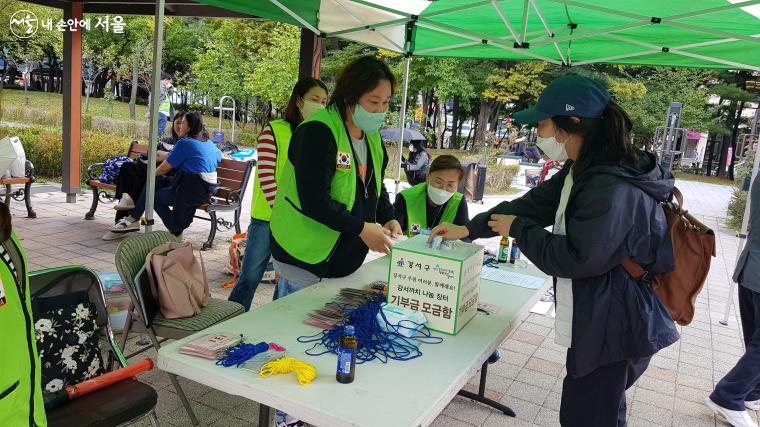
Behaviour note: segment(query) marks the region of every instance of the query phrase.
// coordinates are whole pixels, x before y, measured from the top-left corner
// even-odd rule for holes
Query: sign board
[[[389,272],[388,303],[422,312],[428,321],[427,326],[433,330],[455,335],[476,314],[479,297],[480,278],[483,258],[483,248],[478,245],[457,241],[452,242],[451,249],[432,249],[427,243],[428,236],[418,235],[392,247],[391,252],[391,264]]]

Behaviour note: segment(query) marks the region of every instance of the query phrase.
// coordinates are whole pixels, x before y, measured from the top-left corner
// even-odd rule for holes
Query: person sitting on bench
[[[156,187],[155,194],[155,210],[168,230],[173,234],[179,236],[192,223],[197,206],[207,203],[218,187],[216,169],[222,158],[221,153],[204,132],[201,116],[197,113],[192,112],[186,114],[180,121],[178,135],[188,135],[180,139],[166,158],[156,170],[156,177],[164,176],[172,171],[176,171],[173,179]],[[139,220],[145,210],[145,190],[144,188],[132,211],[108,230],[115,233],[122,233],[141,230]]]

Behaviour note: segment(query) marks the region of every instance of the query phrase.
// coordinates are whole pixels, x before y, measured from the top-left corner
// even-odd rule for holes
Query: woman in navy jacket
[[[651,358],[657,351],[677,341],[678,333],[668,312],[649,287],[632,279],[619,264],[628,255],[653,274],[673,270],[674,263],[665,215],[659,203],[666,200],[672,192],[674,179],[670,173],[662,170],[653,155],[635,148],[630,141],[631,121],[625,112],[611,100],[608,90],[598,83],[578,75],[567,75],[557,79],[543,91],[536,108],[515,114],[516,121],[528,124],[538,123],[538,146],[553,160],[568,160],[561,172],[515,201],[502,203],[488,212],[478,215],[465,227],[447,224],[437,227],[431,234],[450,239],[491,237],[499,234],[516,238],[525,256],[544,272],[555,277],[556,312],[555,341],[567,348],[567,374],[563,386],[560,421],[563,426],[620,426],[626,423],[626,391],[646,369]],[[552,224],[553,233],[544,229]]]

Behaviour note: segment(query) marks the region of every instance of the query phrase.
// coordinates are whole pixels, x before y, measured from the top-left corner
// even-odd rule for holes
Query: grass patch
[[[63,99],[62,94],[43,92],[16,90],[6,88],[2,90],[3,103],[3,121],[20,123],[35,127],[39,127],[55,130],[62,129],[62,111]],[[99,98],[90,98],[89,111],[84,111],[85,98],[82,97],[83,130],[92,130],[105,133],[110,133],[118,137],[133,138],[143,140],[147,139],[148,127],[148,120],[145,116],[148,110],[148,106],[136,104],[136,120],[130,120],[129,103],[116,100],[107,100]],[[238,122],[236,126],[236,144],[244,146],[253,146],[260,130],[251,123],[245,126]],[[203,115],[204,122],[209,132],[218,128],[218,117]],[[231,120],[223,120],[222,129],[228,137],[231,133]],[[25,103],[28,95],[29,104]]]
[[[673,172],[674,176],[679,180],[686,181],[698,182],[714,184],[728,186],[732,186],[735,184],[732,180],[725,178],[720,177],[699,175],[687,173],[679,172]]]

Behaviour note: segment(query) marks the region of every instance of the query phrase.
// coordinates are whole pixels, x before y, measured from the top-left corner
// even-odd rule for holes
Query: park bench
[[[0,196],[0,197],[5,196],[5,204],[10,208],[10,199],[12,198],[17,201],[25,201],[28,217],[29,218],[36,218],[37,216],[31,205],[31,185],[35,182],[34,167],[31,161],[26,160],[25,165],[25,177],[14,177],[0,178],[0,185],[5,185],[5,194]],[[25,185],[23,189],[12,190],[12,185],[21,185]]]
[[[87,184],[91,189],[93,193],[93,200],[89,212],[85,215],[85,219],[90,220],[94,219],[94,214],[98,207],[100,201],[106,203],[110,203],[114,202],[113,195],[116,189],[116,185],[99,181],[99,173],[102,169],[105,163],[95,163],[87,166],[87,171],[88,177]],[[126,157],[134,160],[138,159],[141,155],[147,155],[148,151],[148,146],[140,143],[137,141],[132,141]]]
[[[211,222],[210,232],[207,239],[201,249],[206,250],[211,248],[217,231],[225,231],[234,227],[237,233],[241,232],[240,220],[241,210],[241,205],[255,161],[239,161],[223,158],[217,169],[217,173],[219,188],[211,198],[210,203],[198,206],[196,210],[205,212],[208,216],[195,215],[196,218]],[[103,167],[103,162],[89,165],[87,170],[89,177],[87,183],[93,191],[93,200],[90,211],[86,214],[85,219],[92,220],[100,201],[108,203],[112,202],[115,185],[100,182],[96,171]],[[143,154],[147,154],[147,146],[133,141],[127,155],[134,160]],[[233,221],[228,221],[217,215],[222,212],[233,212]]]

